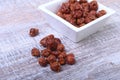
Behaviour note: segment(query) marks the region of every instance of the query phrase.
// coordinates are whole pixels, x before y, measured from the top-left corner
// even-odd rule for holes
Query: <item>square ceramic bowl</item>
[[[54,1],[44,4],[40,6],[39,7],[38,9],[42,11],[43,11],[45,17],[48,22],[52,27],[53,28],[57,31],[64,35],[74,42],[78,42],[88,36],[104,28],[103,27],[103,26],[106,22],[109,16],[110,17],[114,12],[115,14],[115,11],[99,3],[98,2],[99,8],[98,10],[106,10],[106,12],[108,13],[103,16],[83,26],[79,28],[76,27],[67,21],[56,15],[56,13],[61,6],[63,2],[67,2],[69,0],[54,0]],[[92,1],[93,0],[88,0],[88,2]]]

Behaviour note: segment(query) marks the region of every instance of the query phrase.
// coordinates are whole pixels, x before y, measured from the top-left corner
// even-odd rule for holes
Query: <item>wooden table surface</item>
[[[41,11],[38,11],[37,8],[40,5],[48,2],[52,0],[0,0],[0,80],[120,80],[120,8],[120,0],[98,0],[98,1],[107,6],[115,10],[116,12],[108,21],[105,25],[105,29],[90,36],[86,38],[78,43],[74,43],[67,38],[61,34],[52,29],[50,25],[45,20],[43,15],[42,17]],[[32,57],[30,52],[33,47],[38,47],[36,48],[42,49],[40,45],[39,44],[40,39],[49,34],[54,34],[55,36],[60,38],[65,46],[68,53],[72,52],[75,54],[77,62],[76,64],[71,66],[67,65],[66,65],[61,68],[64,70],[59,73],[54,73],[56,72],[51,71],[49,67],[41,68],[37,62],[37,58]],[[37,36],[33,38],[29,37],[28,32],[31,27],[36,27],[40,29],[40,34]]]

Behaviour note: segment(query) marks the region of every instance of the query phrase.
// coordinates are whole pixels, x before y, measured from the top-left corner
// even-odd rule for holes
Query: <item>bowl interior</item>
[[[49,3],[43,5],[39,7],[40,9],[48,14],[62,22],[62,23],[66,25],[70,28],[76,31],[77,32],[87,28],[93,25],[94,24],[95,24],[104,19],[108,17],[114,13],[115,11],[103,5],[98,2],[99,9],[98,10],[98,11],[104,9],[102,10],[106,10],[107,14],[105,14],[105,15],[101,17],[96,19],[97,20],[92,21],[89,23],[79,28],[76,27],[67,21],[56,15],[56,13],[62,4],[63,2],[67,2],[69,0],[56,0],[58,1],[53,1]],[[88,2],[92,1],[93,0],[88,0]]]

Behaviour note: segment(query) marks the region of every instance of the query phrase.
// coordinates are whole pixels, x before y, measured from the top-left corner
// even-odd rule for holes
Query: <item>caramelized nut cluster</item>
[[[62,41],[58,38],[55,38],[54,35],[50,34],[52,35],[49,35],[40,40],[40,44],[44,47],[45,47],[44,49],[40,51],[39,49],[35,48],[33,48],[31,52],[32,56],[41,57],[38,59],[38,63],[43,67],[46,67],[49,63],[51,70],[52,70],[56,72],[60,72],[61,70],[61,65],[65,65],[66,63],[70,65],[71,65],[75,64],[76,60],[75,61],[75,57],[73,53],[67,54],[66,55],[65,46],[60,42]]]
[[[74,0],[69,0],[68,2],[62,3],[61,7],[60,8],[57,12],[56,14],[66,20],[72,24],[77,27],[80,27],[98,18],[106,14],[106,12],[107,11],[103,10],[98,11],[98,5],[97,1],[93,0],[94,1],[89,2],[86,0],[78,0],[80,1]]]

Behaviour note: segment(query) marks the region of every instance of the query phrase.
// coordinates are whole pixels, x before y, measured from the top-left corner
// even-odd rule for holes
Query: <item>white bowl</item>
[[[104,28],[103,27],[103,26],[107,20],[108,16],[109,18],[114,12],[115,14],[115,11],[99,3],[98,2],[99,8],[98,10],[106,10],[107,14],[106,14],[103,16],[83,26],[79,28],[76,27],[67,21],[56,15],[57,10],[59,9],[63,2],[67,2],[69,0],[54,0],[54,1],[44,4],[40,6],[39,7],[38,9],[42,10],[44,13],[46,19],[52,27],[56,30],[70,39],[74,42],[78,42],[88,36]],[[89,2],[93,0],[88,0]]]

